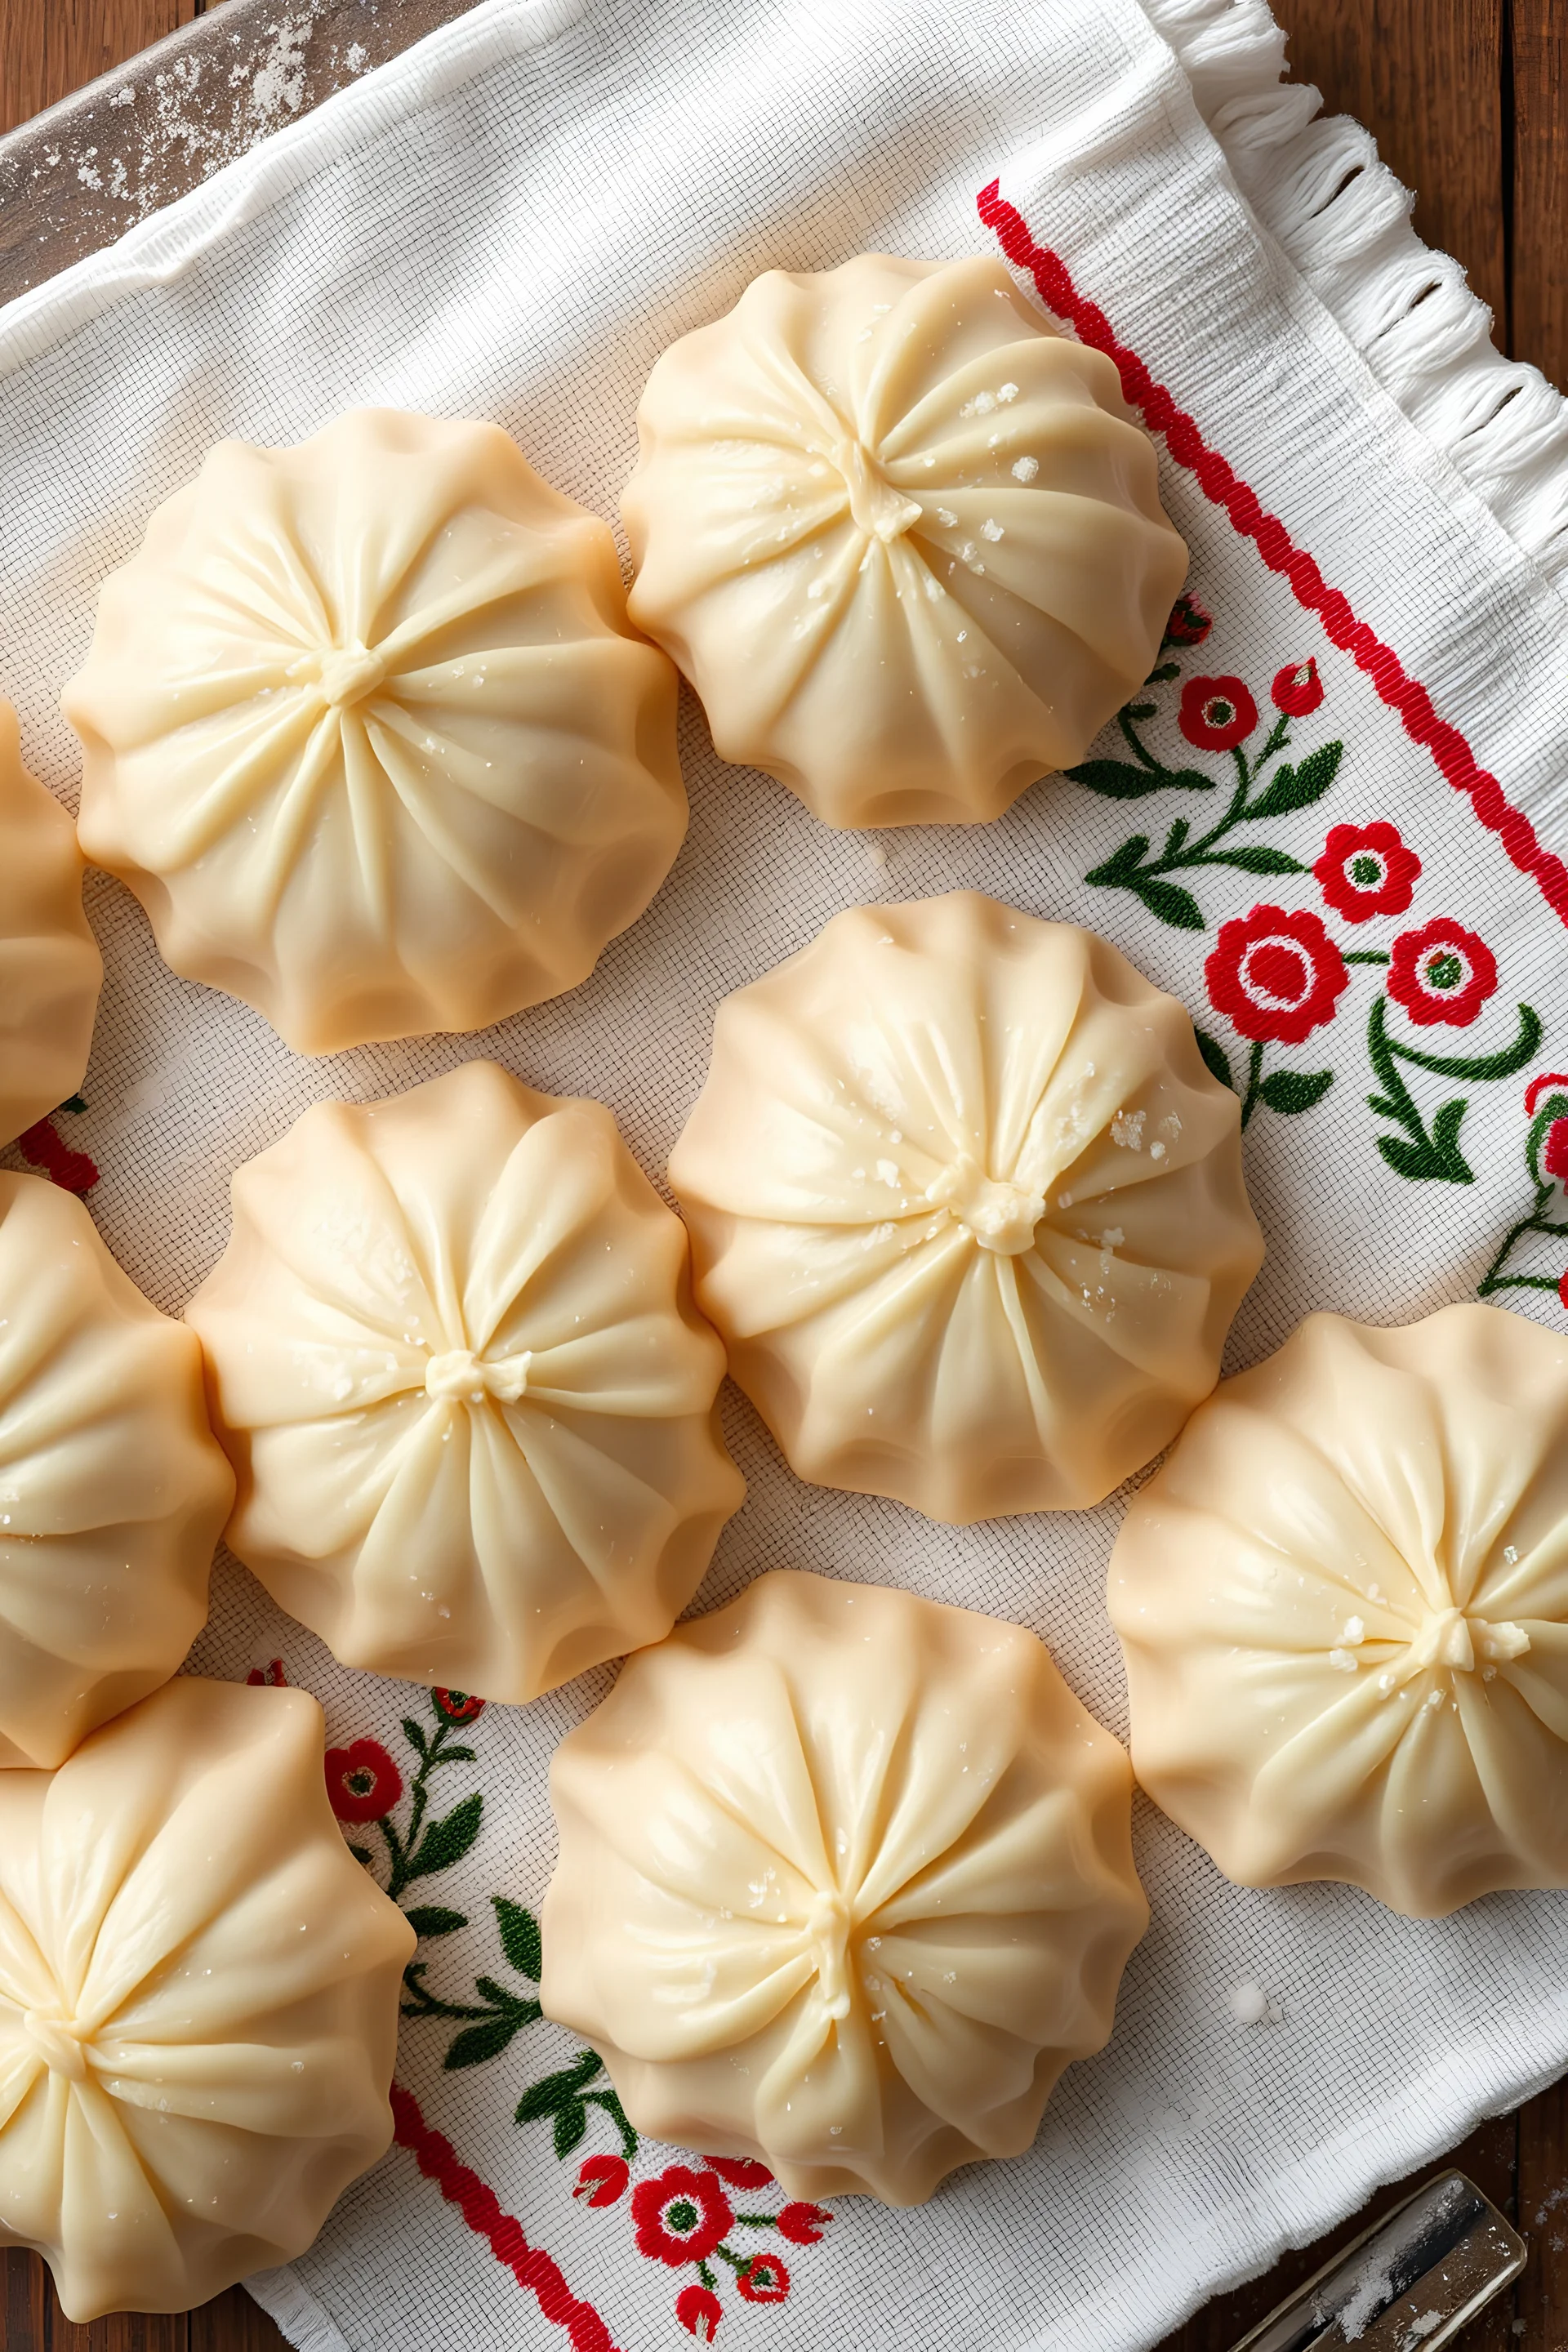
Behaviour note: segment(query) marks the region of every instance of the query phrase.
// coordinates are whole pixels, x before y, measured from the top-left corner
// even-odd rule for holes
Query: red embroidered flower
[[[1568,1183],[1568,1118],[1559,1118],[1552,1122],[1547,1130],[1542,1165],[1548,1175]]]
[[[1401,914],[1409,908],[1422,864],[1417,855],[1407,847],[1394,825],[1380,822],[1364,826],[1335,825],[1329,832],[1323,852],[1312,869],[1329,906],[1349,921],[1358,924],[1380,914]]]
[[[716,2295],[703,2286],[690,2285],[682,2290],[676,2301],[675,2311],[679,2323],[701,2344],[712,2342],[722,2315],[721,2306]]]
[[[719,2245],[734,2217],[716,2174],[677,2163],[657,2178],[640,2182],[632,2195],[632,2213],[638,2250],[648,2259],[658,2259],[672,2266],[704,2260]]]
[[[472,1722],[483,1712],[487,1703],[484,1699],[461,1691],[438,1686],[432,1690],[432,1698],[438,1712],[451,1724],[459,1725]]]
[[[1165,625],[1163,641],[1166,645],[1194,646],[1204,642],[1213,627],[1213,618],[1193,596],[1184,593],[1173,604]]]
[[[785,2204],[775,2218],[779,2231],[790,2242],[802,2246],[821,2241],[825,2227],[834,2217],[831,2211],[810,2202],[792,2201]]]
[[[340,1822],[352,1824],[368,1822],[387,1814],[403,1795],[403,1780],[395,1763],[380,1744],[369,1738],[355,1741],[345,1748],[328,1748],[325,1759],[326,1783],[332,1811]]]
[[[1183,688],[1177,721],[1184,737],[1197,748],[1223,751],[1233,749],[1252,732],[1258,719],[1256,703],[1241,678],[1228,676],[1194,677]]]
[[[1439,1023],[1455,1026],[1468,1025],[1498,987],[1497,966],[1490,950],[1478,935],[1446,918],[1436,919],[1418,930],[1400,934],[1392,945],[1387,990],[1419,1026]]]
[[[1350,980],[1343,957],[1319,918],[1310,911],[1289,914],[1276,905],[1259,904],[1246,917],[1221,925],[1217,944],[1205,961],[1205,971],[1210,999],[1249,1040],[1299,1044],[1333,1017],[1338,999]]]
[[[618,2200],[627,2185],[629,2170],[626,2161],[618,2156],[600,2155],[586,2158],[580,2168],[576,2185],[572,2192],[574,2198],[583,2198],[591,2207],[599,2208],[610,2205]]]
[[[706,2156],[703,2161],[726,2182],[731,2186],[745,2189],[759,2189],[771,2185],[774,2177],[767,2168],[756,2160]]]
[[[1317,709],[1324,699],[1324,689],[1319,677],[1315,658],[1309,658],[1305,664],[1286,666],[1276,674],[1271,688],[1271,698],[1276,709],[1288,717],[1296,718],[1309,715]]]
[[[1559,1281],[1558,1291],[1559,1299],[1564,1309],[1568,1311],[1568,1272]]]
[[[754,2257],[737,2276],[737,2287],[743,2300],[759,2304],[774,2304],[784,2302],[790,2291],[789,2273],[782,2261],[776,2255],[763,2253]]]
[[[247,1674],[247,1684],[251,1686],[287,1687],[287,1681],[281,1659],[274,1657],[265,1668],[254,1667]]]

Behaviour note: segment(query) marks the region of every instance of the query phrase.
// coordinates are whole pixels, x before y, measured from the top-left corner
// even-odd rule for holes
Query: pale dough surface
[[[0,1171],[0,1768],[58,1765],[88,1732],[172,1676],[206,1616],[210,1562],[234,1493],[232,1475],[209,1429],[199,1349],[191,1331],[156,1311],[113,1262],[80,1202],[40,1178]]]
[[[685,1231],[643,1176],[602,1104],[536,1094],[492,1063],[476,1061],[389,1102],[318,1105],[233,1179],[234,1227],[227,1249],[186,1310],[206,1352],[214,1422],[239,1477],[228,1542],[290,1613],[320,1633],[344,1664],[519,1703],[666,1633],[701,1580],[719,1532],[745,1491],[717,1430],[723,1349],[691,1305]]]
[[[676,751],[674,671],[628,625],[616,546],[605,523],[545,483],[497,425],[356,409],[290,449],[220,441],[192,482],[153,513],[141,549],[102,585],[91,652],[62,699],[84,751],[80,835],[89,857],[127,881],[148,910],[162,954],[180,974],[227,990],[263,1013],[296,1051],[324,1054],[376,1039],[480,1028],[582,982],[608,940],[640,915],[667,873],[687,829],[687,803]]]
[[[637,2128],[679,2145],[763,2160],[795,2198],[866,2191],[898,2206],[921,2202],[955,2166],[1026,2148],[1063,2067],[1108,2040],[1122,1968],[1149,1919],[1130,1849],[1131,1775],[1124,1751],[1075,1699],[1037,1638],[1008,1623],[883,1588],[773,1570],[726,1608],[680,1626],[668,1643],[628,1662],[609,1698],[556,1749],[550,1780],[562,1853],[543,1909],[545,2012],[594,2041]]]
[[[0,698],[0,1143],[8,1142],[57,1108],[79,1087],[87,1066],[102,971],[100,952],[82,908],[82,860],[70,819],[55,797],[30,775],[22,763],[16,715],[10,703]]]
[[[1222,1386],[1191,1420],[1169,1462],[1132,1501],[1110,1564],[1108,1602],[1128,1661],[1134,1769],[1150,1795],[1243,1885],[1277,1885],[1325,1878],[1351,1881],[1405,1915],[1430,1918],[1497,1889],[1568,1886],[1568,1339],[1496,1308],[1460,1303],[1406,1328],[1377,1328],[1323,1313],[1310,1317],[1276,1356]]]
[[[825,1485],[892,1496],[947,1522],[1097,1503],[1162,1448],[1216,1380],[1226,1328],[1264,1252],[1242,1180],[1237,1099],[1204,1067],[1186,1012],[1090,931],[1040,920],[972,891],[839,914],[810,946],[719,1006],[709,1077],[670,1158],[670,1178],[690,1227],[699,1302],[726,1339],[731,1367],[801,1476]]]
[[[182,2311],[205,2301],[247,2273],[302,2252],[342,2189],[386,2149],[401,1972],[416,1944],[407,1922],[347,1852],[325,1794],[321,1709],[309,1695],[181,1677],[97,1732],[57,1771],[0,1774],[0,2242],[33,2245],[47,2257],[66,2315],[79,2322],[116,2310]]]
[[[1112,362],[1049,326],[995,260],[931,262],[866,254],[830,271],[762,275],[726,316],[685,336],[657,362],[638,407],[640,458],[621,506],[637,572],[629,609],[697,687],[721,756],[770,772],[836,826],[994,819],[1042,772],[1071,766],[1152,667],[1188,552],[1161,507],[1153,448],[1124,403]]]

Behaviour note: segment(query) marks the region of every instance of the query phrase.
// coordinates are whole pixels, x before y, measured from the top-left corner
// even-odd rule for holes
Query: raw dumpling
[[[199,1348],[191,1333],[153,1308],[110,1258],[81,1202],[37,1177],[0,1172],[0,1767],[56,1766],[94,1727],[168,1680],[205,1618],[211,1558],[234,1494],[233,1477],[207,1424]]]
[[[402,1970],[416,1947],[409,1923],[347,1853],[324,1790],[322,1713],[307,1694],[180,1678],[96,1733],[57,1771],[0,1776],[0,2244],[33,2246],[47,2259],[66,2315],[79,2324],[113,2310],[186,2311],[250,2272],[301,2254],[343,2188],[384,2153],[393,2134],[389,2103]]]
[[[690,1232],[699,1303],[725,1337],[732,1370],[803,1478],[893,1496],[947,1522],[1097,1502],[1162,1448],[1215,1381],[1226,1328],[1264,1252],[1241,1178],[1238,1102],[1203,1066],[1187,1013],[1099,938],[966,892],[839,915],[810,947],[720,1005],[710,1075],[669,1163]]]
[[[193,483],[154,513],[140,552],[104,583],[90,656],[63,701],[86,749],[80,831],[88,856],[128,882],[149,912],[161,950],[176,971],[228,991],[262,1012],[297,1051],[321,1053],[425,1031],[477,1029],[583,982],[608,940],[641,914],[673,861],[688,819],[675,743],[675,674],[628,625],[616,550],[607,526],[542,481],[496,426],[370,409],[348,414],[296,448],[219,443]]]
[[[766,770],[835,826],[993,820],[1044,772],[1071,766],[1151,669],[1186,566],[1186,548],[1160,507],[1154,448],[1125,404],[1111,361],[1054,331],[996,261],[920,262],[871,254],[820,275],[771,271],[755,280],[728,316],[685,337],[658,361],[639,406],[641,457],[621,502],[637,572],[629,610],[696,686],[721,756]]]
[[[1405,1328],[1373,1328],[1315,1314],[1271,1360],[1225,1383],[1191,1421],[1171,1459],[1132,1501],[1110,1566],[1109,1605],[1127,1658],[1135,1770],[1150,1794],[1237,1882],[1258,1886],[1345,1879],[1406,1916],[1436,1917],[1495,1889],[1568,1886],[1568,1339],[1504,1311],[1458,1304]]]
[[[382,1104],[321,1103],[233,1179],[234,1230],[227,1250],[186,1311],[206,1350],[214,1421],[239,1476],[229,1543],[284,1607],[321,1636],[344,1664],[521,1702],[605,1660],[662,1636],[700,1581],[720,1529],[745,1491],[717,1430],[723,1349],[690,1305],[686,1234],[638,1170],[603,1105],[535,1094],[492,1063],[478,1062]]]
[[[0,1144],[11,1141],[73,1094],[85,1074],[102,972],[101,959],[82,908],[82,860],[69,815],[23,767],[16,712],[0,698]]]
[[[1063,2067],[1108,2041],[1121,1970],[1149,1916],[1130,1852],[1131,1776],[1123,1749],[1075,1700],[1037,1639],[1012,1625],[897,1591],[777,1571],[626,1665],[608,1699],[556,1749],[550,1780],[562,1851],[542,1913],[545,2012],[595,2042],[637,2129],[665,2140],[764,2162],[795,2199],[867,2191],[896,2206],[920,2203],[956,2165],[1026,2148]]]

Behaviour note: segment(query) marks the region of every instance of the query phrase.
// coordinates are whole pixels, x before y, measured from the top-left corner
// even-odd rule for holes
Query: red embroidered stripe
[[[999,182],[994,181],[977,197],[978,213],[1013,266],[1028,272],[1048,310],[1070,321],[1084,342],[1108,355],[1117,366],[1125,395],[1141,411],[1150,430],[1163,435],[1172,456],[1194,475],[1209,501],[1225,509],[1238,533],[1253,541],[1269,569],[1285,575],[1300,604],[1317,614],[1331,642],[1352,655],[1384,702],[1396,712],[1409,739],[1428,751],[1447,782],[1468,795],[1480,822],[1498,835],[1516,868],[1532,877],[1559,917],[1568,923],[1568,865],[1541,845],[1530,820],[1509,804],[1496,778],[1480,767],[1461,732],[1437,716],[1426,688],[1408,675],[1396,654],[1357,617],[1343,593],[1328,586],[1310,554],[1296,546],[1281,520],[1265,510],[1258,497],[1205,439],[1197,425],[1135,353],[1119,341],[1105,312],[1079,293],[1060,257],[1036,244],[1020,212],[999,196]]]
[[[395,2083],[391,2091],[395,2140],[415,2156],[421,2173],[437,2183],[444,2199],[457,2206],[468,2226],[489,2243],[497,2260],[512,2272],[519,2284],[534,2294],[546,2319],[565,2329],[575,2352],[617,2352],[607,2328],[593,2307],[571,2293],[557,2263],[541,2249],[529,2247],[520,2221],[503,2211],[494,2192],[458,2158],[448,2139],[426,2124],[416,2098]]]
[[[46,1118],[26,1129],[16,1139],[19,1150],[30,1165],[41,1169],[54,1183],[69,1192],[80,1195],[98,1183],[100,1171],[89,1156],[66,1145],[51,1118]]]

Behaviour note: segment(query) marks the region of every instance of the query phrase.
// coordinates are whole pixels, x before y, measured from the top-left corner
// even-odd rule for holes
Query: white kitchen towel
[[[1559,1327],[1568,1251],[1568,1001],[1565,997],[1568,436],[1551,387],[1497,359],[1453,266],[1420,248],[1365,137],[1279,82],[1279,37],[1252,0],[492,0],[0,319],[0,685],[18,701],[32,764],[69,801],[78,764],[56,698],[87,646],[96,584],[219,435],[290,440],[356,401],[496,417],[558,486],[613,518],[646,371],[669,339],[723,310],[761,268],[829,267],[868,246],[921,255],[1000,252],[1071,329],[1112,352],[1159,442],[1165,495],[1194,558],[1157,673],[1077,781],[1045,782],[991,827],[836,835],[767,780],[718,761],[689,698],[681,734],[693,825],[670,882],[582,989],[488,1033],[301,1061],[242,1006],[170,975],[126,893],[93,883],[109,975],[85,1098],[27,1147],[77,1181],[129,1272],[176,1312],[224,1244],[228,1173],[320,1096],[375,1097],[487,1052],[541,1087],[604,1097],[656,1181],[703,1072],[713,1005],[854,902],[969,885],[1102,930],[1184,1001],[1247,1104],[1246,1161],[1269,1255],[1235,1328],[1231,1361],[1257,1360],[1312,1307],[1396,1321],[1478,1293]],[[920,2211],[790,2207],[773,2181],[634,2139],[589,2052],[536,2016],[538,1903],[552,1863],[544,1771],[552,1743],[607,1686],[604,1673],[521,1710],[348,1674],[226,1563],[195,1664],[218,1675],[286,1676],[323,1698],[344,1831],[421,1930],[397,2066],[399,2145],[342,2202],[307,2256],[255,2288],[300,2345],[362,2352],[679,2347],[717,2336],[731,2351],[1129,2352],[1568,2064],[1568,1897],[1503,1897],[1417,1926],[1342,1887],[1240,1892],[1146,1805],[1136,1828],[1154,1921],[1129,1971],[1111,2046],[1065,2077],[1031,2156],[963,2172]],[[904,1584],[1034,1626],[1100,1716],[1124,1730],[1124,1689],[1101,1594],[1120,1506],[957,1529],[795,1481],[744,1402],[731,1394],[726,1426],[751,1487],[700,1597],[710,1606],[778,1563]],[[672,2199],[701,2210],[685,2245],[659,2226]]]

